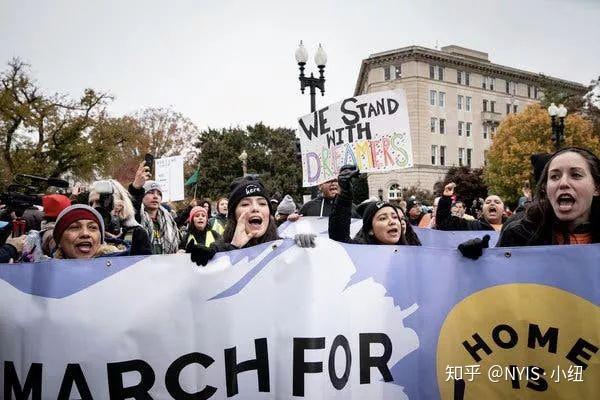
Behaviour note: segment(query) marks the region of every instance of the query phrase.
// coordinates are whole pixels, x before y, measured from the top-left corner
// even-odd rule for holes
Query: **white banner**
[[[314,186],[336,177],[340,167],[346,164],[357,165],[361,172],[383,172],[411,167],[413,160],[408,113],[405,92],[401,90],[379,92],[348,98],[300,118],[298,133],[301,145],[303,172],[303,186]]]
[[[184,163],[183,156],[179,155],[176,156],[166,157],[155,160],[155,180],[160,184],[163,195],[162,200],[166,202],[173,201],[183,200],[185,196],[184,191]]]

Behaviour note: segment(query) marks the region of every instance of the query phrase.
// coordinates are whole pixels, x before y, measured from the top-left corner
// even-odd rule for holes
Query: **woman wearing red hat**
[[[68,207],[61,212],[57,217],[53,232],[54,239],[57,244],[57,248],[53,256],[54,258],[65,259],[86,259],[107,256],[117,256],[126,255],[128,250],[122,250],[112,245],[105,243],[104,228],[104,223],[100,214],[94,208],[81,204],[77,204]]]
[[[186,249],[190,245],[198,245],[207,247],[216,241],[220,239],[220,235],[215,231],[208,227],[208,217],[207,210],[201,206],[194,206],[190,212],[188,219],[188,231],[184,236],[180,244],[180,249]]]

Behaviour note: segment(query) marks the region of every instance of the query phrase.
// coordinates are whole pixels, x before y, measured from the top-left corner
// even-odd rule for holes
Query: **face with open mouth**
[[[162,195],[160,191],[156,189],[153,189],[144,195],[143,200],[144,207],[148,210],[157,210],[160,206],[162,199]]]
[[[339,187],[338,183],[336,179],[326,182],[321,184],[319,187],[325,198],[332,198],[336,196],[339,192]]]
[[[86,219],[73,222],[64,232],[60,240],[59,246],[66,258],[77,259],[81,259],[92,258],[97,252],[100,245],[101,234],[99,226],[95,221]]]
[[[599,190],[595,183],[591,172],[590,167],[584,157],[577,153],[573,152],[566,152],[553,158],[548,168],[548,175],[546,183],[546,189],[548,198],[556,216],[560,221],[571,223],[574,227],[589,220],[593,197],[599,195]]]
[[[252,234],[252,237],[257,238],[263,236],[265,233],[269,224],[270,218],[270,211],[268,202],[263,196],[251,196],[243,198],[238,204],[235,212],[236,220],[240,223],[244,223],[246,234]]]
[[[195,227],[198,231],[203,231],[205,228],[207,224],[207,218],[206,214],[201,212],[197,212],[194,216],[193,218],[193,222]]]
[[[372,234],[377,240],[379,242],[383,244],[397,244],[401,237],[402,233],[402,226],[400,217],[396,211],[392,207],[386,206],[377,211],[374,216],[372,222]]]
[[[485,199],[482,210],[483,218],[491,224],[501,224],[504,211],[504,205],[502,201],[499,196],[495,195],[490,195]]]

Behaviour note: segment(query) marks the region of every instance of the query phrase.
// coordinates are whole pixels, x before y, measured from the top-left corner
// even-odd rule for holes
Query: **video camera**
[[[14,182],[7,187],[6,191],[0,194],[0,202],[6,206],[5,211],[8,215],[14,212],[17,218],[12,221],[13,236],[19,236],[25,233],[26,229],[25,221],[22,217],[26,209],[36,205],[42,205],[42,197],[49,187],[68,188],[69,185],[67,181],[56,178],[47,178],[31,175],[23,174],[19,174],[14,177]]]

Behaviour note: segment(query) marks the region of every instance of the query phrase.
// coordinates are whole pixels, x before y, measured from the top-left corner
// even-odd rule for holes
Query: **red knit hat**
[[[71,205],[71,202],[68,197],[60,194],[50,194],[42,197],[42,204],[44,211],[44,217],[56,218],[60,213],[63,210]]]
[[[200,206],[196,206],[191,209],[188,219],[188,222],[191,222],[196,214],[200,213],[204,213],[206,218],[207,214],[207,212],[205,208]]]
[[[96,210],[89,206],[82,204],[76,204],[65,208],[58,216],[53,231],[53,237],[56,243],[58,244],[65,230],[73,223],[79,220],[91,220],[96,222],[99,226],[101,238],[101,243],[104,243],[104,222],[100,214]]]

